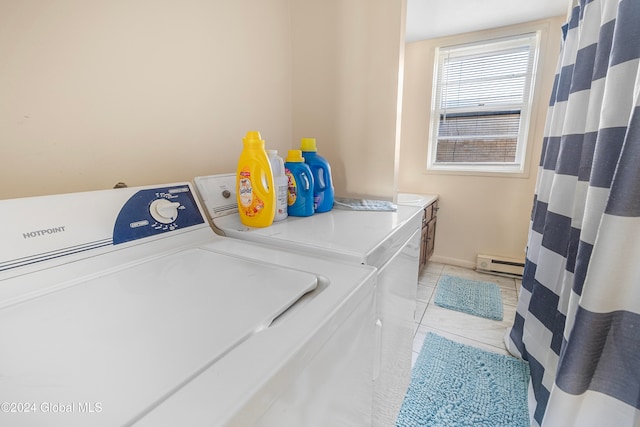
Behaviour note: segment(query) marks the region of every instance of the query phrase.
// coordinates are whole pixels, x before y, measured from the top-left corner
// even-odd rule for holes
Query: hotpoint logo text
[[[23,238],[25,239],[39,237],[57,233],[64,232],[65,230],[65,226],[59,226],[61,227],[56,227],[45,229],[34,231],[23,233]]]

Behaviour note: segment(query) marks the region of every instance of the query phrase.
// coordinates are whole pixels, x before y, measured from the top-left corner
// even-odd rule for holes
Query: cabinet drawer
[[[423,225],[424,224],[428,222],[437,215],[437,211],[438,209],[437,205],[438,201],[435,201],[424,209]]]
[[[425,223],[431,220],[433,212],[433,204],[431,204],[424,209],[425,212],[424,217],[424,221]]]

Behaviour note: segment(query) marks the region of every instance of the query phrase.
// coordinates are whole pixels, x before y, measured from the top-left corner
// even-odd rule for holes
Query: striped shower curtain
[[[548,114],[529,235],[525,268],[515,321],[505,340],[509,351],[527,360],[531,369],[530,401],[532,426],[640,426],[640,24],[640,0],[579,0],[563,30],[563,44]]]

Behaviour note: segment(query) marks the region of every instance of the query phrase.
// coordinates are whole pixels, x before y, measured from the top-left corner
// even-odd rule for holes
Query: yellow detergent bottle
[[[236,191],[239,214],[242,223],[247,226],[256,227],[266,227],[272,224],[275,216],[276,206],[276,191],[271,166],[265,148],[265,142],[258,131],[249,131],[243,139],[244,146],[238,162],[236,178]]]

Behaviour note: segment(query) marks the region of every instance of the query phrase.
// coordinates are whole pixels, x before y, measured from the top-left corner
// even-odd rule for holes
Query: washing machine
[[[373,426],[386,426],[395,425],[397,414],[404,398],[410,380],[413,337],[416,303],[422,210],[419,206],[398,205],[396,211],[370,211],[337,209],[307,217],[290,217],[264,228],[252,228],[241,224],[238,214],[235,190],[235,174],[222,174],[194,178],[194,184],[212,225],[217,233],[230,237],[264,244],[310,255],[318,259],[329,259],[347,261],[357,265],[374,266],[377,270],[377,359],[374,363]]]
[[[189,182],[157,186],[116,189],[0,201],[0,416],[0,424],[10,426],[365,426],[371,424],[372,372],[375,346],[375,269],[306,256],[216,235],[210,228]]]

